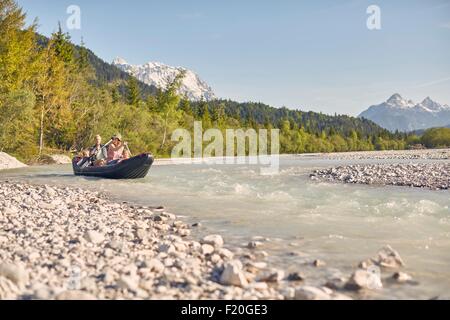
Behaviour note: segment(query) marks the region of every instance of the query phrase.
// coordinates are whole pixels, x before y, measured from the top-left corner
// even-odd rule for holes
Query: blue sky
[[[218,96],[239,101],[261,101],[277,107],[283,106],[308,110],[356,115],[370,105],[380,103],[396,92],[417,102],[428,96],[439,102],[450,104],[450,0],[371,0],[273,1],[251,0],[242,1],[232,0],[151,1],[49,0],[18,0],[28,15],[29,22],[39,17],[39,31],[47,36],[56,30],[58,21],[62,21],[64,27],[69,16],[66,12],[68,5],[78,5],[81,10],[81,30],[69,31],[75,43],[79,43],[82,36],[89,48],[106,61],[111,62],[117,55],[134,64],[156,61],[192,69],[211,85]],[[381,10],[381,30],[367,30],[367,6],[377,4]]]

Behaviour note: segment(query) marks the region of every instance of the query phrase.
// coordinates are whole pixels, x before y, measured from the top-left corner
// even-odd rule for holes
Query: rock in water
[[[360,262],[359,267],[363,269],[367,269],[371,266],[375,265],[384,268],[396,269],[405,266],[405,264],[397,251],[395,251],[391,246],[387,245],[379,250],[376,256],[373,257],[364,261]]]
[[[390,268],[397,268],[405,266],[404,262],[403,261],[398,252],[394,250],[391,246],[387,245],[378,252],[378,263],[381,267]]]
[[[258,278],[258,281],[269,282],[280,282],[284,277],[284,270],[272,269],[271,270],[267,270],[261,274]]]
[[[208,235],[203,238],[201,242],[203,244],[208,244],[218,248],[222,247],[224,243],[223,238],[219,235]]]
[[[232,285],[240,287],[245,287],[249,284],[246,278],[242,269],[242,263],[238,260],[231,260],[233,261],[226,262],[224,268],[224,269],[220,278],[220,282],[225,285]]]
[[[382,283],[380,277],[380,275],[374,272],[369,271],[361,269],[354,272],[345,286],[345,288],[349,290],[376,289],[382,289]]]
[[[412,280],[412,278],[409,274],[402,272],[397,272],[393,274],[392,279],[396,281],[396,282],[403,283],[408,282]]]
[[[326,266],[326,263],[323,261],[319,259],[317,259],[313,261],[313,266],[317,267],[321,267]]]

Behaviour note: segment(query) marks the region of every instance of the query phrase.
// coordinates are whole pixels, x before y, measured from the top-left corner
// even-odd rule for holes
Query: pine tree
[[[58,26],[58,31],[52,34],[53,45],[56,56],[62,60],[65,64],[71,65],[74,61],[74,48],[70,41],[71,39],[69,34],[62,31],[61,23],[59,21]]]
[[[204,102],[202,104],[202,125],[204,129],[208,129],[212,126],[208,103]]]
[[[85,46],[85,44],[83,38],[81,40],[80,47],[78,51],[77,63],[78,69],[82,72],[89,68],[90,64],[89,65],[88,51]]]
[[[111,91],[111,96],[112,102],[113,104],[117,104],[120,100],[120,94],[118,89],[117,86],[114,86]]]
[[[134,76],[129,76],[127,83],[127,102],[129,105],[138,106],[140,101],[140,92],[137,80]]]
[[[182,98],[180,104],[179,109],[186,113],[186,114],[191,115],[193,114],[192,108],[188,99]]]

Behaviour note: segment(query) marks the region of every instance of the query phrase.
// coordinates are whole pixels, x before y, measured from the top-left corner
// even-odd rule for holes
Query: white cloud
[[[431,81],[425,83],[419,84],[413,87],[414,88],[418,88],[429,87],[438,84],[443,83],[449,81],[450,81],[450,77],[446,77],[448,78],[444,78]]]

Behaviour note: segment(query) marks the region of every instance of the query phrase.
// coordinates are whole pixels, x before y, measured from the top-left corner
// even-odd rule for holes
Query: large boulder
[[[26,165],[19,161],[15,158],[11,156],[6,153],[2,152],[0,152],[0,170],[7,169],[12,169],[17,168],[26,167]]]

